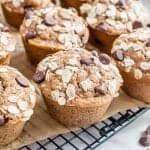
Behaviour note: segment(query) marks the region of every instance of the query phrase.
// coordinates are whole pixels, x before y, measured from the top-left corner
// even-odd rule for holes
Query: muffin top
[[[44,7],[51,4],[55,4],[58,5],[59,1],[60,0],[2,0],[2,3],[4,3],[8,4],[10,8],[18,8],[22,7],[20,8],[24,7],[22,8],[36,7],[36,8],[40,7]]]
[[[137,79],[143,79],[141,78],[147,75],[150,75],[150,29],[148,28],[143,29],[142,27],[142,29],[138,29],[138,30],[128,34],[124,34],[119,37],[114,43],[112,50],[113,56],[116,60],[123,71],[128,72],[126,73],[130,72],[134,73],[134,77]]]
[[[140,28],[144,26],[148,23],[148,16],[146,11],[141,2],[137,0],[94,0],[96,1],[91,4],[83,4],[80,9],[82,14],[86,17],[86,20],[90,27],[99,31],[104,32],[111,35],[119,35],[122,33],[130,32],[134,30],[135,29]]]
[[[34,88],[28,80],[19,72],[15,69],[11,67],[5,66],[0,66],[0,94],[1,92],[0,99],[0,126],[4,125],[8,120],[15,122],[20,121],[18,120],[24,121],[29,120],[29,119],[33,113],[33,110],[32,110],[35,105],[36,97],[35,90]]]
[[[50,48],[66,49],[74,47],[82,47],[88,41],[89,33],[87,26],[88,25],[84,22],[83,18],[79,17],[75,9],[66,9],[59,7],[46,7],[48,8],[44,8],[37,10],[33,11],[32,14],[28,15],[27,16],[24,21],[22,26],[21,27],[21,33],[25,40],[31,40],[31,39],[42,45],[46,45],[52,47]]]
[[[9,32],[8,28],[1,23],[0,24],[0,59],[5,58],[7,57],[9,53],[15,50],[16,42],[16,40],[14,38]]]
[[[95,51],[93,52],[85,51],[87,50],[79,48],[77,49],[73,49],[69,51],[61,51],[49,56],[40,62],[38,66],[35,74],[33,78],[35,82],[39,83],[42,90],[46,89],[50,95],[51,99],[58,102],[61,106],[72,101],[76,101],[78,99],[82,99],[80,100],[86,99],[87,101],[94,98],[99,97],[107,96],[114,97],[118,96],[118,91],[122,83],[122,79],[117,68],[114,64],[109,56],[103,53],[99,55]]]

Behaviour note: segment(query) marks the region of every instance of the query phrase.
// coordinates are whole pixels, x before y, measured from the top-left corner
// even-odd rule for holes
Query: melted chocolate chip
[[[18,84],[23,87],[29,87],[29,82],[26,78],[19,76],[18,75],[15,79]]]
[[[0,126],[3,126],[6,122],[5,118],[3,117],[5,116],[0,115]]]
[[[125,0],[120,0],[115,4],[121,8],[124,8],[122,9],[126,8],[127,4],[126,4]]]
[[[25,17],[27,19],[31,18],[30,17],[33,13],[33,9],[30,5],[30,7],[28,6],[26,6],[24,7]]]
[[[146,44],[145,46],[148,47],[150,47],[150,39]]]
[[[146,24],[148,25],[146,26],[150,28],[150,24]]]
[[[45,79],[45,74],[41,71],[39,71],[35,73],[33,77],[33,79],[36,83],[40,83],[44,81]]]
[[[139,143],[144,146],[147,147],[145,146],[150,146],[150,136],[146,135],[148,136],[144,136],[140,138]]]
[[[56,20],[50,15],[52,14],[47,14],[44,19],[44,21],[43,21],[45,25],[50,26],[52,26],[56,24]]]
[[[122,61],[124,59],[124,55],[123,50],[119,50],[115,51],[112,55],[113,57],[114,58],[119,61]]]
[[[101,63],[105,65],[109,65],[110,63],[110,57],[106,54],[103,53],[99,55],[99,59]]]
[[[57,0],[51,0],[52,3],[56,5],[57,4]]]
[[[25,38],[27,40],[32,39],[36,37],[36,32],[31,32],[33,31],[26,33]]]
[[[133,30],[134,29],[141,28],[143,27],[143,24],[139,21],[134,21],[132,25]]]
[[[94,59],[92,58],[88,58],[84,59],[84,58],[80,60],[80,63],[83,64],[88,65],[93,64]]]
[[[96,28],[100,31],[102,32],[106,32],[108,29],[108,25],[104,23],[100,23]]]
[[[106,87],[102,84],[96,87],[95,88],[95,92],[96,94],[105,95],[106,93]]]

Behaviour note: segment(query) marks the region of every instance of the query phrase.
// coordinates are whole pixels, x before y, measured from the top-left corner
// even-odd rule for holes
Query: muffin
[[[90,3],[94,1],[95,0],[61,0],[61,2],[62,6],[67,7],[73,7],[77,9],[78,10],[79,10],[81,5],[84,3]]]
[[[34,81],[38,83],[45,100],[46,105],[51,116],[58,121],[66,126],[71,127],[79,127],[86,126],[93,123],[100,121],[107,109],[111,103],[114,97],[118,96],[118,92],[120,87],[122,83],[122,79],[120,75],[118,70],[108,55],[104,54],[99,55],[95,52],[90,52],[83,49],[80,48],[76,49],[72,49],[68,51],[60,51],[54,54],[49,56],[44,59],[38,64],[36,72],[33,77]]]
[[[112,54],[116,61],[124,80],[124,84],[123,88],[127,94],[135,98],[143,101],[147,103],[150,103],[150,29],[146,28],[144,29],[138,29],[138,30],[128,34],[124,34],[115,40],[112,50]]]
[[[59,3],[57,2],[58,0],[54,1],[56,0],[2,0],[2,7],[4,14],[5,17],[7,22],[14,27],[19,28],[22,23],[23,19],[25,15],[25,13],[28,13],[29,14],[32,9],[36,9],[42,7],[46,7],[44,6],[51,5]]]
[[[133,30],[146,26],[148,22],[148,16],[146,11],[141,2],[136,0],[96,0],[94,3],[90,4],[83,4],[81,7],[81,13],[85,18],[91,30],[92,35],[93,34],[92,39],[93,37],[95,38],[97,43],[103,47],[102,50],[106,50],[104,51],[110,55],[113,42],[118,36],[124,33],[132,32]]]
[[[3,145],[7,144],[11,142],[18,137],[22,130],[26,121],[28,121],[33,113],[33,109],[35,105],[36,97],[35,90],[34,88],[28,80],[17,70],[11,67],[5,66],[0,66],[0,94],[1,92],[0,99],[0,136],[0,146]]]
[[[1,23],[0,24],[0,65],[8,65],[10,61],[11,53],[12,52],[15,50],[16,42],[16,40],[14,38],[9,32],[8,28]]]
[[[43,8],[39,10],[35,10],[27,19],[26,17],[21,27],[20,31],[23,41],[27,54],[28,57],[32,64],[36,64],[41,60],[47,55],[61,50],[67,50],[74,47],[75,48],[82,47],[86,46],[85,45],[88,41],[89,36],[89,32],[87,26],[87,25],[83,19],[83,18],[79,17],[77,13],[74,9],[66,9],[59,7],[46,7],[48,8]]]

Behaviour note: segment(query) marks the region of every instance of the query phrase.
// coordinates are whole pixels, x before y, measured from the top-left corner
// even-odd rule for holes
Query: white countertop
[[[150,110],[147,111],[147,112],[142,115],[132,123],[123,129],[111,138],[98,147],[96,150],[150,150],[150,146],[149,149],[141,146],[140,145],[138,142],[139,138],[140,138],[142,133],[150,124]]]

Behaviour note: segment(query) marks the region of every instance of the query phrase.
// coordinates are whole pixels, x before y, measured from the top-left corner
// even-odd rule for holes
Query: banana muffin
[[[84,3],[91,3],[95,0],[61,0],[61,2],[62,6],[67,7],[73,7],[77,9],[78,10],[79,10],[81,5]]]
[[[10,34],[8,28],[1,23],[0,24],[0,65],[8,65],[10,61],[11,53],[12,52],[15,50],[16,42],[15,38]]]
[[[33,86],[19,71],[14,68],[6,66],[0,66],[0,94],[1,92],[0,99],[0,145],[4,145],[9,143],[11,142],[18,137],[22,130],[26,121],[28,121],[33,113],[33,109],[35,105],[36,100],[36,96],[34,87]]]
[[[73,49],[69,51],[61,51],[49,56],[41,61],[38,65],[36,72],[33,77],[34,81],[38,83],[45,100],[48,110],[52,117],[60,122],[66,126],[82,127],[100,121],[111,103],[114,97],[118,96],[120,87],[122,84],[122,79],[117,68],[114,64],[109,56],[103,53],[99,55],[95,52],[90,52],[83,49],[79,48],[77,49]]]
[[[20,32],[22,37],[23,41],[28,57],[32,64],[36,64],[47,55],[61,50],[66,50],[72,48],[84,47],[85,45],[88,41],[89,36],[89,32],[86,24],[83,18],[79,17],[77,13],[74,9],[66,9],[59,7],[54,6],[56,7],[51,7],[43,8],[39,10],[35,10],[30,16],[26,18],[21,26]]]
[[[136,0],[96,0],[94,3],[90,4],[83,4],[81,7],[81,13],[85,18],[89,26],[90,26],[91,32],[93,34],[92,38],[95,37],[96,41],[103,47],[102,51],[103,50],[109,54],[111,53],[111,50],[113,42],[118,36],[124,33],[132,32],[134,30],[143,27],[147,25],[149,19],[148,18],[147,12],[141,2]]]
[[[57,0],[2,0],[2,6],[4,14],[5,17],[8,23],[14,27],[19,28],[22,23],[24,17],[27,12],[28,16],[31,12],[29,12],[33,9],[37,9],[41,7],[45,7],[45,6],[58,4],[59,1]]]
[[[144,29],[139,29],[129,34],[125,34],[121,35],[118,39],[115,40],[112,50],[112,54],[116,61],[124,80],[124,84],[123,88],[127,94],[137,99],[150,103],[150,29],[146,28]]]

